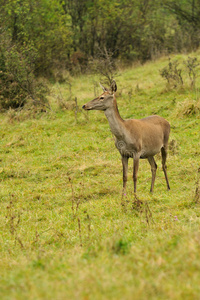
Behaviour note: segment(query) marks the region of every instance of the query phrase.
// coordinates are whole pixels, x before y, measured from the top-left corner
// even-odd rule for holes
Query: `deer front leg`
[[[136,194],[137,180],[137,175],[139,167],[139,158],[135,158],[134,160],[133,173],[134,190],[135,195]]]
[[[128,174],[128,157],[124,156],[122,156],[122,160],[123,172],[123,192],[124,194],[126,190],[126,186]]]

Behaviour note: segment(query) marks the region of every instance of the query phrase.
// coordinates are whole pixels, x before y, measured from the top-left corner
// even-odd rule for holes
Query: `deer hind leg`
[[[165,177],[165,178],[167,185],[168,191],[170,188],[167,174],[166,157],[167,159],[167,151],[165,147],[163,147],[161,148],[162,162],[162,167]]]
[[[134,160],[133,173],[134,190],[134,193],[136,193],[137,185],[137,175],[139,167],[139,158],[135,158]]]
[[[148,160],[151,166],[152,177],[151,186],[150,192],[153,193],[154,186],[156,175],[157,165],[153,156],[149,157],[148,156]]]

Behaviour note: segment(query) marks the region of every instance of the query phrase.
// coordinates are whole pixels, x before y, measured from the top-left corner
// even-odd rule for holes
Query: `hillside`
[[[98,95],[102,92],[98,86],[99,76],[83,75],[76,78],[70,77],[71,95],[69,101],[69,85],[65,83],[51,85],[49,99],[53,112],[44,113],[34,118],[30,112],[9,112],[1,115],[0,180],[0,201],[1,205],[0,222],[1,229],[0,250],[0,295],[1,299],[168,299],[198,299],[200,292],[199,280],[200,244],[200,185],[199,181],[200,155],[200,77],[196,78],[195,88],[190,87],[191,81],[184,67],[183,61],[187,60],[188,56],[179,55],[171,58],[180,62],[184,84],[173,87],[166,86],[166,80],[160,76],[159,71],[168,65],[168,58],[163,58],[154,62],[119,69],[116,79],[118,90],[116,96],[120,113],[123,118],[141,118],[153,114],[159,114],[170,122],[171,130],[167,163],[171,190],[167,191],[162,169],[160,154],[155,157],[158,167],[154,193],[150,195],[151,171],[147,160],[140,161],[137,198],[143,203],[139,206],[134,197],[132,178],[132,158],[129,163],[129,175],[126,195],[122,200],[122,169],[120,156],[114,145],[114,140],[104,113],[97,111],[84,112],[81,108],[83,104],[94,98],[94,90]],[[195,53],[190,56],[200,58],[200,53]],[[77,97],[78,106],[76,108],[74,98]],[[65,109],[59,108],[64,105]]]

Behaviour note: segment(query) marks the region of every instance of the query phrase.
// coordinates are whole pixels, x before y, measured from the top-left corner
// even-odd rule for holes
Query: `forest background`
[[[88,72],[94,64],[94,60],[99,61],[108,56],[119,63],[128,65],[132,62],[140,61],[142,63],[171,53],[190,52],[198,49],[200,41],[200,0],[179,0],[175,1],[167,0],[117,0],[93,0],[54,0],[50,1],[46,0],[0,0],[0,80],[1,84],[0,91],[0,103],[1,109],[16,108],[23,107],[29,97],[35,104],[45,102],[46,87],[36,79],[42,76],[52,80],[64,81],[63,70],[68,70],[72,75]]]

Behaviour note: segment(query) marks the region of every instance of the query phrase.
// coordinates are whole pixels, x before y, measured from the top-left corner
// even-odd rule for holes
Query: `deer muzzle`
[[[91,110],[93,108],[91,107],[86,104],[85,104],[81,107],[85,110]]]

